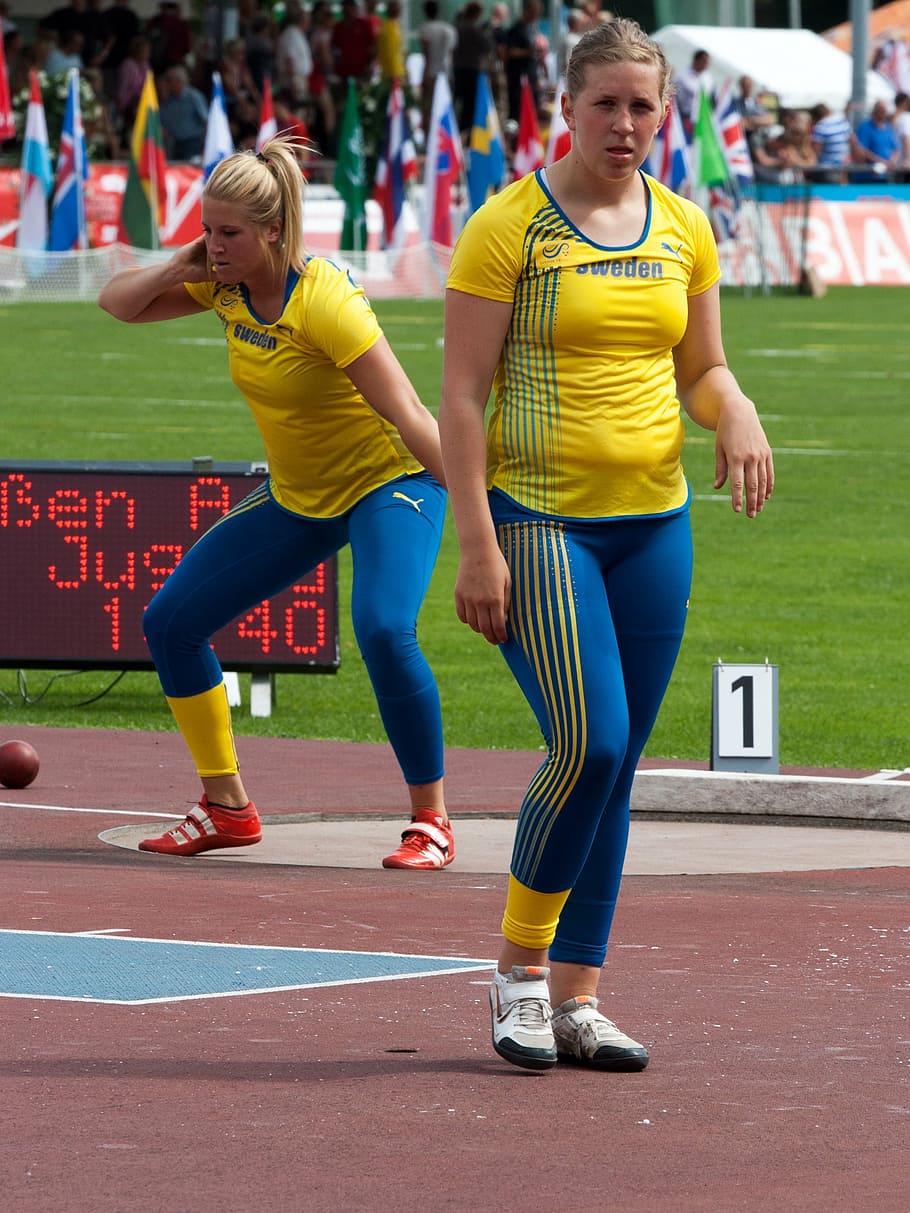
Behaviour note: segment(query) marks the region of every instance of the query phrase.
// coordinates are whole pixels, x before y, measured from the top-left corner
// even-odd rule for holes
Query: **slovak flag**
[[[213,170],[220,161],[234,153],[234,145],[226,110],[226,106],[220,73],[212,72],[213,85],[212,94],[208,115],[203,154],[203,168],[204,180],[207,180]]]
[[[682,193],[687,187],[691,188],[692,173],[690,147],[686,137],[681,117],[675,102],[671,101],[669,115],[655,138],[650,155],[644,166],[644,170],[676,193]]]
[[[728,79],[722,87],[718,95],[714,111],[715,125],[718,131],[722,150],[730,170],[731,175],[739,181],[750,181],[754,179],[754,167],[741,116],[736,105],[732,81]]]
[[[549,130],[547,147],[545,157],[545,165],[549,166],[564,157],[571,149],[571,134],[565,122],[562,111],[562,96],[565,91],[565,84],[561,79],[557,85],[555,92],[555,100]]]
[[[30,98],[27,111],[21,166],[19,209],[19,220],[15,245],[21,249],[40,251],[46,250],[48,234],[48,198],[54,181],[51,163],[45,112],[37,73],[33,68],[30,72]]]
[[[522,76],[518,133],[513,163],[513,182],[544,165],[544,148],[541,140],[533,94],[527,78]]]
[[[8,75],[3,40],[0,38],[0,143],[13,139],[16,133],[14,115],[12,109]]]
[[[85,184],[89,175],[85,136],[79,96],[79,70],[71,69],[58,156],[52,208],[49,247],[50,251],[65,251],[88,248],[85,206]]]
[[[260,152],[267,141],[277,135],[277,121],[274,115],[270,77],[266,75],[263,80],[262,99],[257,137],[255,147],[256,153]]]
[[[423,240],[454,247],[454,229],[452,210],[455,200],[455,191],[461,180],[464,169],[461,140],[446,73],[442,72],[436,78],[434,90],[428,142],[425,160],[425,207],[423,221]]]
[[[386,128],[381,152],[376,171],[373,197],[382,210],[383,226],[380,244],[382,248],[398,248],[404,243],[404,206],[407,185],[416,179],[418,172],[417,158],[405,111],[403,90],[397,78],[393,83],[388,102]]]

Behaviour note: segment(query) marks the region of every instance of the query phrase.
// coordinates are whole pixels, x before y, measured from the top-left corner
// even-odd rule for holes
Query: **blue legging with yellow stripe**
[[[220,690],[224,675],[208,639],[222,627],[264,599],[288,587],[349,543],[353,562],[352,619],[355,636],[369,674],[386,731],[407,784],[430,783],[442,778],[444,762],[441,714],[436,681],[417,641],[417,617],[430,581],[441,539],[446,505],[446,492],[428,472],[395,480],[371,492],[339,518],[313,519],[290,513],[275,503],[265,483],[234,507],[190,549],[150,603],[144,618],[144,631],[161,684],[201,775],[230,774],[237,768],[224,696]]]
[[[503,933],[513,943],[532,948],[549,948],[550,960],[598,966],[604,962],[627,846],[632,782],[638,762],[657,716],[683,636],[692,569],[692,548],[688,509],[662,516],[587,521],[553,520],[526,510],[495,490],[490,497],[499,540],[513,578],[508,641],[500,648],[539,722],[549,754],[531,781],[522,804],[517,825]]]

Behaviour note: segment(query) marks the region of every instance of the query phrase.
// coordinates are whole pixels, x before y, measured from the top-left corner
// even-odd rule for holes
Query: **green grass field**
[[[696,567],[688,630],[672,684],[646,753],[654,757],[705,760],[710,756],[711,669],[715,662],[771,662],[779,666],[781,763],[787,765],[889,768],[910,766],[908,674],[910,503],[906,477],[910,432],[910,351],[897,288],[836,288],[822,298],[723,295],[725,338],[729,360],[745,390],[756,400],[775,452],[778,486],[767,511],[754,522],[732,515],[727,494],[713,492],[713,436],[690,428],[684,460],[692,488]],[[157,327],[119,325],[91,304],[0,305],[0,378],[3,394],[2,454],[10,459],[175,460],[205,454],[219,460],[259,459],[262,447],[245,407],[229,380],[217,323],[206,315]],[[534,722],[498,654],[457,622],[451,605],[457,553],[451,524],[421,620],[421,641],[439,679],[449,746],[534,749],[541,742]],[[7,735],[16,724],[172,729],[154,674],[130,672],[103,696],[115,674],[0,670],[0,720]],[[374,741],[385,740],[347,616],[349,561],[340,561],[342,666],[336,676],[279,675],[272,717],[251,719],[247,693],[234,718],[237,733]],[[429,405],[438,400],[442,304],[398,301],[375,306],[391,342]]]

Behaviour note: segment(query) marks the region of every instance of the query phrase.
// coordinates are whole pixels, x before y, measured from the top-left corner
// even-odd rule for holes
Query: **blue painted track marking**
[[[464,958],[164,940],[131,937],[6,930],[0,930],[0,997],[12,997],[123,1004],[137,1004],[264,993],[493,969],[495,961]]]

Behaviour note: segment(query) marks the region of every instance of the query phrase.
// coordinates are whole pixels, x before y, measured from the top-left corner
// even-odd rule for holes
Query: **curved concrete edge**
[[[727,818],[813,818],[883,824],[910,829],[910,783],[900,778],[904,773],[849,779],[827,776],[750,774],[738,772],[710,772],[684,769],[662,768],[637,771],[632,791],[631,806],[634,813],[689,816],[711,815]]]
[[[875,829],[833,827],[805,828],[735,822],[639,820],[633,823],[624,875],[687,875],[765,873],[885,867],[910,867],[910,833],[897,836]],[[253,846],[206,852],[192,859],[177,859],[178,863],[278,864],[290,868],[378,869],[397,831],[388,820],[353,821],[344,818],[293,823],[281,818],[264,820],[263,841]],[[516,822],[505,818],[470,817],[453,818],[456,842],[455,862],[446,872],[493,875],[508,873]],[[136,851],[140,840],[149,834],[148,826],[130,824],[103,831],[98,837],[108,845]],[[398,873],[386,873],[388,879],[445,879],[445,873]],[[146,855],[148,861],[161,863],[160,856]]]

